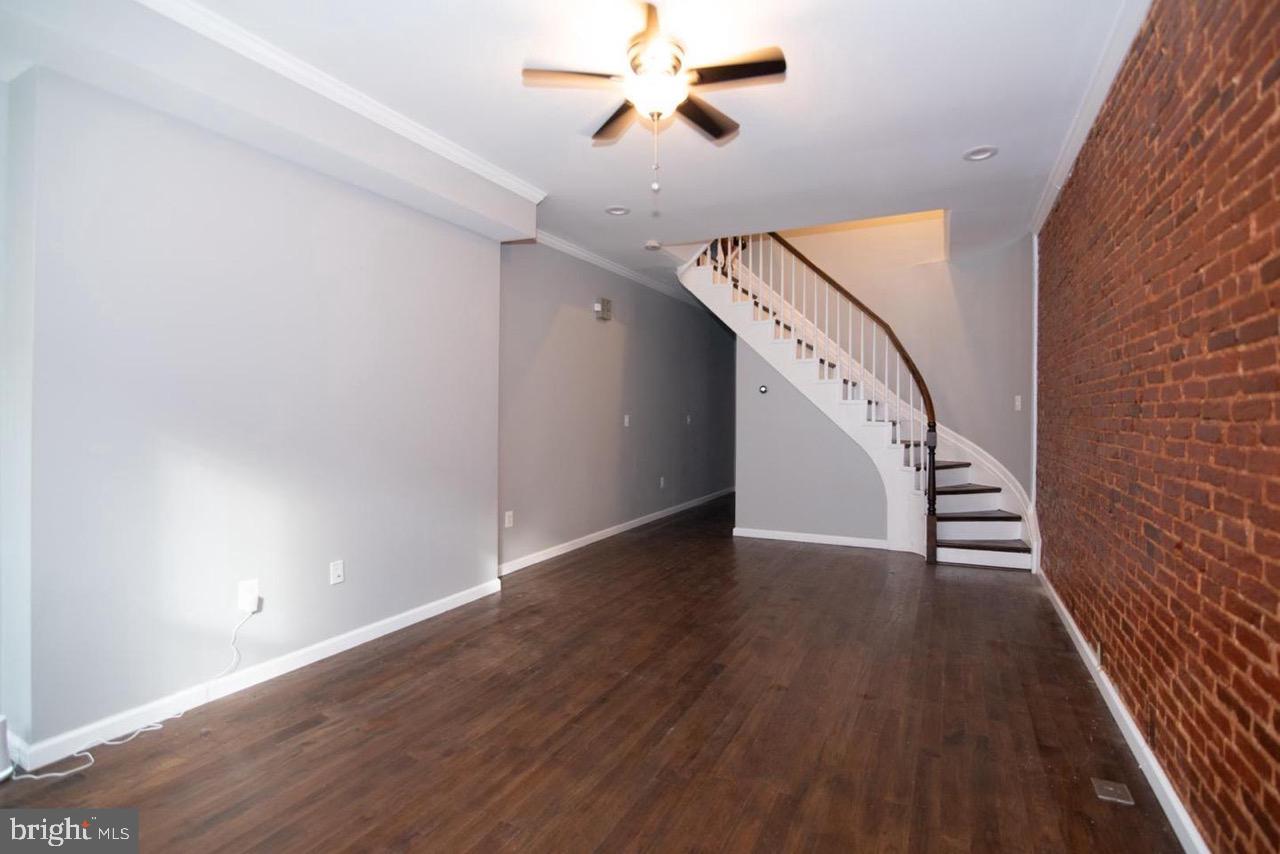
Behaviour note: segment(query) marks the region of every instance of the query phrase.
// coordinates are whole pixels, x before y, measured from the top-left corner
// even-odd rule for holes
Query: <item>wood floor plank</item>
[[[725,499],[579,550],[503,579],[503,592],[188,713],[122,747],[98,748],[95,767],[62,781],[0,785],[0,806],[138,806],[144,851],[673,851],[1177,851],[1177,842],[1036,579],[1028,574],[925,565],[918,557],[871,550],[732,538],[732,499]],[[1103,803],[1092,794],[1091,776],[1121,780],[1134,792],[1134,807]]]

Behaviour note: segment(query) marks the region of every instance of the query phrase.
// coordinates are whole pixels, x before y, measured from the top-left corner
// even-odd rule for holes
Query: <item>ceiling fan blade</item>
[[[732,134],[739,129],[738,123],[731,119],[704,100],[691,95],[677,107],[677,111],[714,140],[720,140]]]
[[[625,131],[633,118],[637,115],[633,105],[629,101],[623,103],[601,126],[593,135],[592,139],[596,141],[613,141]]]
[[[780,48],[770,47],[719,64],[699,67],[692,70],[693,74],[692,85],[704,85],[784,74],[786,70],[786,61]]]
[[[543,86],[578,87],[601,87],[608,86],[621,82],[622,76],[608,73],[526,68],[521,71],[524,85]]]

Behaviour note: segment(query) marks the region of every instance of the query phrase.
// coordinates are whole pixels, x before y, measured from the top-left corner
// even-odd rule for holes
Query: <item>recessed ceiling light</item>
[[[644,248],[648,250],[658,250],[662,248],[662,244],[658,240],[650,239],[644,244]]]
[[[610,215],[615,216],[624,216],[630,214],[630,209],[624,206],[615,205],[615,206],[606,207],[605,212]]]
[[[978,162],[993,158],[997,154],[999,149],[995,146],[988,145],[984,145],[970,149],[963,154],[963,159],[967,161]]]

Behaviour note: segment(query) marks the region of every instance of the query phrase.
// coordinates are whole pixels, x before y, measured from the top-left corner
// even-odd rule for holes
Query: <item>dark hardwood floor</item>
[[[0,785],[0,805],[138,806],[144,851],[686,851],[1176,851],[1177,843],[1036,578],[1026,573],[924,566],[922,559],[883,552],[732,538],[729,498],[511,575],[501,593],[200,709],[124,746],[98,748],[96,767],[65,781]],[[1121,780],[1133,790],[1136,807],[1097,801],[1089,778]]]

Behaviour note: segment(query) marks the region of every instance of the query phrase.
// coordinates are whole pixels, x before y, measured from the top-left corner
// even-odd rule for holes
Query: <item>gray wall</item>
[[[34,330],[31,563],[32,591],[32,726],[19,734],[39,739],[203,681],[226,665],[238,578],[260,578],[265,607],[240,633],[246,666],[491,580],[496,568],[499,246],[406,208],[68,80],[37,72],[14,85],[34,98],[34,114],[14,117],[34,128],[34,147],[21,167],[37,177],[33,234],[19,235],[33,256]],[[347,582],[328,585],[328,562],[345,558]]]
[[[32,249],[35,177],[29,166],[34,158],[34,90],[29,85],[4,88],[4,173],[3,237],[0,252],[4,275],[0,289],[0,687],[0,713],[7,715],[10,731],[21,734],[29,732],[31,715],[30,679],[30,542],[33,265]]]
[[[1031,236],[990,250],[951,257],[949,261],[865,274],[850,255],[852,243],[839,231],[788,238],[808,257],[854,293],[892,325],[924,375],[934,399],[938,420],[983,447],[1000,461],[1030,491],[1032,472],[1032,329],[1033,260]],[[1014,410],[1014,395],[1022,395],[1022,411]]]
[[[501,530],[501,561],[506,562],[733,485],[734,336],[701,307],[687,304],[549,248],[529,243],[502,247],[501,324],[500,509],[515,511],[515,527]],[[597,296],[613,299],[613,320],[596,321],[591,308]],[[624,414],[631,414],[631,427],[623,427]]]
[[[736,527],[776,531],[884,539],[887,529],[885,488],[875,465],[866,452],[747,344],[737,342]],[[769,389],[765,395],[758,391],[762,384]]]

